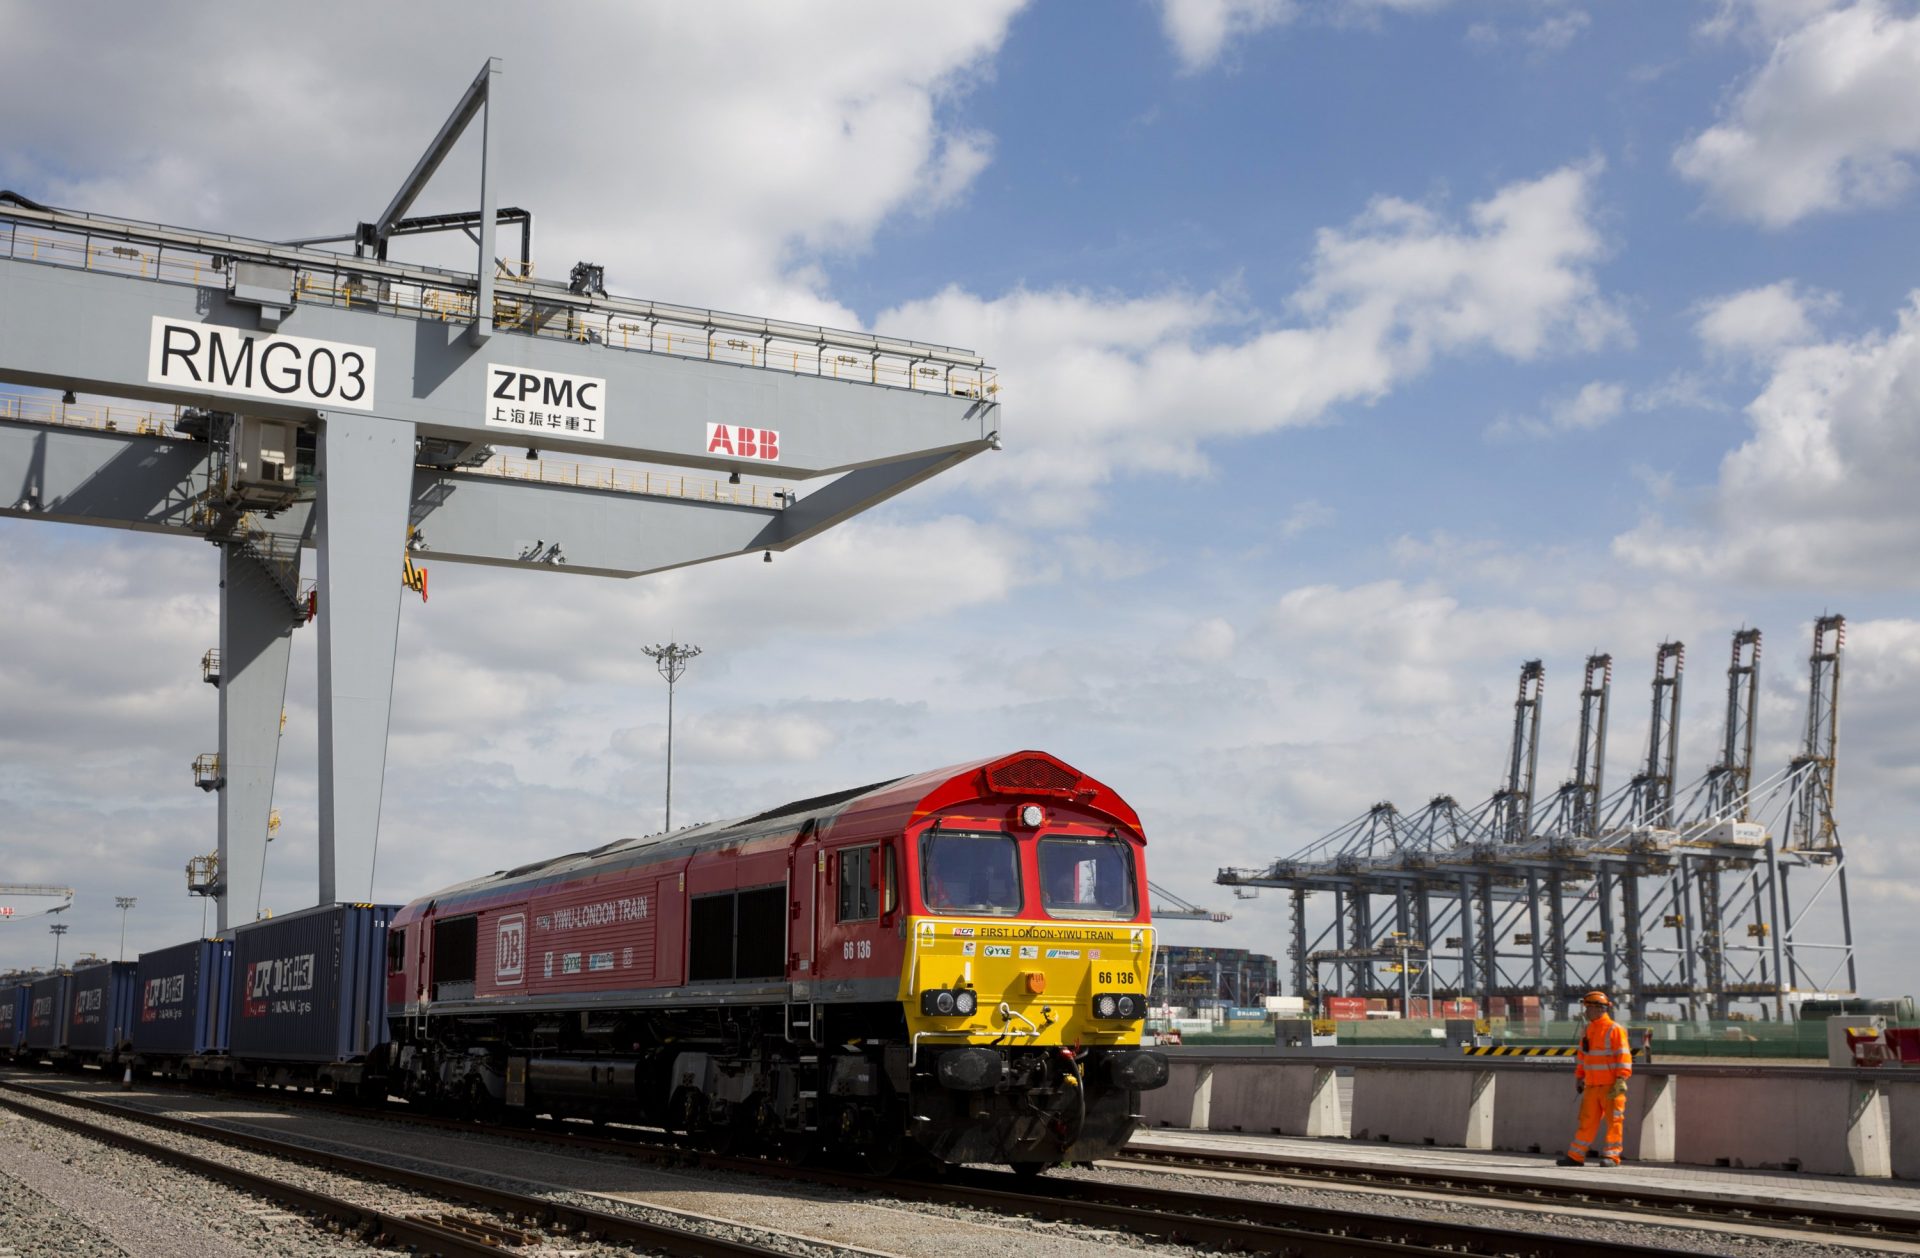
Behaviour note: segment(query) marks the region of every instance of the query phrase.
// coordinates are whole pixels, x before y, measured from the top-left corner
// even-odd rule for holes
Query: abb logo
[[[500,918],[497,929],[495,982],[499,986],[517,985],[522,981],[524,971],[526,938],[526,915],[517,913]]]
[[[708,423],[706,452],[724,454],[732,457],[762,461],[780,461],[780,436],[777,430],[760,429],[753,427]]]

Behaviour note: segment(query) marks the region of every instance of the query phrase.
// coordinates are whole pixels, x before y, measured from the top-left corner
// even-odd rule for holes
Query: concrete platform
[[[1606,1184],[1685,1192],[1700,1199],[1734,1203],[1787,1203],[1895,1215],[1920,1225],[1920,1186],[1892,1180],[1631,1162],[1606,1170],[1555,1167],[1551,1156],[1440,1147],[1409,1146],[1342,1139],[1317,1139],[1166,1128],[1139,1132],[1127,1148],[1142,1151],[1159,1149],[1293,1156],[1375,1169],[1396,1167],[1454,1173],[1522,1187]]]

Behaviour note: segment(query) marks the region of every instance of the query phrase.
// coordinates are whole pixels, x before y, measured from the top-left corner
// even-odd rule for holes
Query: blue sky
[[[1210,871],[1287,854],[1379,799],[1482,798],[1496,786],[1517,662],[1541,655],[1550,670],[1543,776],[1565,773],[1581,658],[1615,653],[1615,779],[1641,739],[1647,670],[1663,635],[1690,644],[1684,778],[1710,763],[1728,633],[1746,622],[1766,630],[1763,767],[1792,752],[1811,618],[1830,608],[1851,615],[1841,791],[1870,990],[1906,983],[1892,939],[1920,892],[1914,817],[1920,626],[1912,611],[1920,364],[1911,227],[1920,144],[1920,17],[1910,0],[1146,0],[1136,3],[750,6],[734,14],[576,5],[533,30],[507,6],[378,10],[378,41],[267,15],[245,33],[213,11],[117,10],[104,48],[96,18],[2,0],[0,184],[61,206],[278,238],[343,228],[376,212],[485,55],[505,57],[504,200],[534,209],[542,273],[600,260],[613,291],[968,345],[1002,368],[1006,446],[771,565],[725,563],[625,584],[442,567],[431,604],[405,609],[379,891],[398,898],[497,864],[656,826],[663,688],[631,646],[678,635],[707,645],[681,692],[676,815],[713,816],[1026,745],[1054,750],[1128,794],[1150,823],[1158,878],[1192,900],[1223,902]],[[72,941],[112,926],[111,895],[139,891],[141,943],[171,943],[198,922],[175,871],[212,842],[213,806],[187,784],[186,763],[215,743],[212,700],[193,667],[216,630],[212,555],[191,544],[1,519],[0,842],[18,876],[80,884]],[[269,901],[293,908],[310,892],[313,855],[312,641],[297,641]],[[1229,925],[1172,932],[1278,952],[1281,907],[1251,901]],[[529,661],[512,644],[537,629],[600,645],[570,661]],[[423,210],[464,207],[473,166],[457,153]],[[0,928],[0,966],[41,960],[44,932]],[[154,89],[154,64],[222,65]],[[98,91],[61,92],[82,64]]]

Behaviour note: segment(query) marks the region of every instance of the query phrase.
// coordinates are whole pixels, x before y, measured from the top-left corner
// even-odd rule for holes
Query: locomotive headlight
[[[1130,1020],[1137,1017],[1137,1005],[1134,996],[1124,994],[1117,997],[1117,1008],[1115,1016]]]
[[[1102,1018],[1111,1018],[1117,1016],[1119,1007],[1118,1000],[1113,994],[1100,994],[1095,998],[1094,1011],[1096,1016]]]
[[[1037,828],[1045,821],[1045,810],[1038,804],[1029,803],[1020,807],[1018,814],[1019,824],[1027,828]]]
[[[968,990],[956,991],[945,989],[935,989],[921,993],[921,1009],[923,1016],[947,1018],[970,1016],[977,1008],[977,998],[973,992]]]

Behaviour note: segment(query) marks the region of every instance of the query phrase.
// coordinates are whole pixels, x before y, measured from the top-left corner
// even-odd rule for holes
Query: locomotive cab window
[[[406,932],[404,928],[389,932],[387,944],[387,969],[389,974],[398,974],[404,972],[406,959]]]
[[[877,846],[868,846],[845,849],[838,853],[838,921],[844,922],[876,920],[882,911],[892,911],[894,898],[893,886],[892,849],[887,848],[884,871],[876,868],[879,852]]]
[[[1043,905],[1051,916],[1132,919],[1136,913],[1135,875],[1131,846],[1113,838],[1089,838],[1045,837],[1037,845]]]
[[[923,895],[928,909],[935,912],[1002,914],[1018,913],[1022,905],[1018,851],[1014,838],[1007,834],[933,831],[921,837]]]

